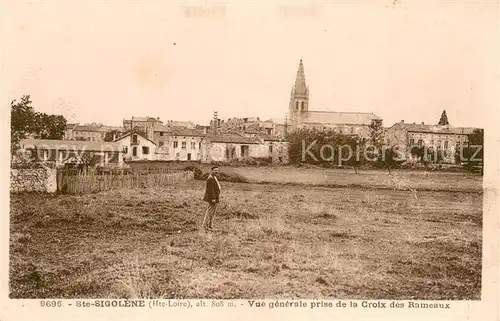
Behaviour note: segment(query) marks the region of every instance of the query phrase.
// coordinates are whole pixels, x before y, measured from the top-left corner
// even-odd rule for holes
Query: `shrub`
[[[194,171],[194,179],[197,180],[201,180],[203,175],[203,173],[201,169],[195,166],[188,166],[183,169],[185,171]],[[207,175],[208,177],[208,174]]]
[[[228,173],[220,172],[218,177],[219,181],[233,182],[236,183],[249,183],[248,179],[241,175],[236,173]],[[208,178],[209,174],[210,173],[204,173],[200,176],[202,180],[206,180]]]

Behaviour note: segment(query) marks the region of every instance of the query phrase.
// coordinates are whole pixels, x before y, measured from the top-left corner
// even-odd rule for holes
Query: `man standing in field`
[[[211,172],[206,181],[206,188],[204,196],[204,201],[208,202],[208,207],[206,210],[202,226],[207,231],[213,231],[212,226],[212,221],[217,209],[217,205],[219,202],[219,197],[221,189],[220,184],[217,178],[219,174],[219,167],[215,166],[211,168]]]

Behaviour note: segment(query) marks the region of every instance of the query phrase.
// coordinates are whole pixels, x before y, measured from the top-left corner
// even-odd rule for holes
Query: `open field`
[[[214,226],[221,231],[210,235],[197,231],[206,205],[202,201],[204,181],[195,181],[159,189],[119,190],[84,196],[27,195],[11,195],[10,294],[11,298],[227,298],[440,299],[480,299],[481,285],[482,212],[482,195],[478,193],[372,190],[256,184],[222,183],[223,197]],[[468,185],[479,186],[475,179],[466,180]],[[255,170],[253,176],[271,177]]]
[[[411,170],[393,170],[391,176],[387,170],[362,170],[356,175],[353,170],[347,169],[296,168],[284,167],[271,168],[261,167],[236,167],[232,168],[223,168],[222,171],[234,172],[242,175],[253,182],[263,182],[285,184],[298,184],[343,187],[384,188],[406,189],[410,188],[418,190],[476,192],[482,190],[482,176],[476,174],[447,172],[431,172]]]
[[[250,181],[256,183],[299,184],[322,186],[343,187],[382,188],[411,190],[407,187],[418,190],[476,192],[482,190],[482,175],[463,172],[426,171],[418,170],[392,170],[391,176],[386,169],[374,170],[362,170],[357,174],[351,169],[328,169],[317,167],[309,168],[303,167],[299,168],[292,165],[288,166],[276,166],[266,167],[244,166],[239,167],[227,166],[221,166],[221,171],[227,173],[236,173],[246,178]],[[147,166],[154,168],[166,168],[174,170],[179,170],[188,166],[185,162],[175,162],[163,163],[150,163],[134,165],[137,170]],[[211,165],[190,161],[189,166],[195,166],[205,172],[209,172]]]

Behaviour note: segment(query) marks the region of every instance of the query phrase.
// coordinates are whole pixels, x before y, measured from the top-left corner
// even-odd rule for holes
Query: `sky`
[[[111,125],[121,125],[123,119],[138,116],[158,117],[162,120],[189,120],[206,125],[216,109],[221,118],[238,117],[283,118],[286,113],[299,61],[303,58],[306,79],[310,92],[310,110],[371,112],[383,118],[385,127],[400,121],[436,124],[444,109],[452,125],[484,128],[489,120],[488,114],[498,109],[496,81],[498,77],[498,9],[495,1],[318,1],[248,1],[244,2],[186,1],[129,1],[109,1],[57,1],[5,2],[1,4],[2,73],[4,94],[9,102],[30,93],[35,110],[63,115],[71,122],[99,122]]]

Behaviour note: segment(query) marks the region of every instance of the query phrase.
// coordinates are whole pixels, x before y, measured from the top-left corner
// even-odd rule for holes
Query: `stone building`
[[[426,152],[429,148],[434,152],[440,152],[443,158],[442,163],[455,163],[455,154],[460,148],[468,145],[468,135],[472,133],[475,128],[463,127],[455,127],[448,124],[440,125],[430,125],[423,122],[419,124],[415,123],[405,123],[403,120],[386,129],[384,136],[386,146],[397,149],[402,157],[408,161],[417,161],[420,156],[411,153],[415,147],[420,148],[425,148]]]
[[[231,132],[229,133],[220,133],[216,135],[210,134],[204,137],[201,143],[202,148],[201,161],[205,163],[218,162],[228,162],[234,160],[242,160],[246,158],[263,159],[270,159],[276,163],[286,163],[288,159],[288,144],[273,136],[264,134],[260,134],[251,138],[240,133]]]
[[[357,135],[363,138],[367,138],[369,134],[369,127],[373,121],[382,121],[382,119],[373,113],[353,112],[343,112],[325,111],[311,110],[309,103],[309,89],[306,82],[303,62],[300,60],[294,86],[291,91],[288,112],[289,119],[283,123],[283,130],[288,127],[288,121],[290,124],[290,130],[293,131],[300,128],[314,128],[320,130],[333,129],[342,134],[348,134]]]
[[[20,149],[24,152],[28,153],[30,157],[37,157],[42,163],[53,163],[57,168],[68,164],[94,163],[99,166],[123,166],[123,150],[121,145],[115,142],[98,142],[90,141],[68,140],[31,139],[25,139],[20,142]],[[91,157],[93,161],[88,158]]]
[[[145,117],[136,117],[134,116],[130,119],[123,119],[123,126],[125,130],[130,131],[135,128],[141,129],[145,134],[146,138],[153,141],[154,132],[154,128],[158,125],[163,125],[163,123],[158,116],[157,118],[147,116]]]
[[[195,129],[196,128],[196,124],[191,121],[184,121],[168,120],[166,125],[169,127],[179,127],[191,129]]]
[[[201,141],[205,135],[203,131],[201,130],[186,128],[176,128],[174,127],[170,136],[170,140],[168,144],[171,151],[168,160],[187,161],[197,161],[201,159]]]
[[[109,126],[101,124],[94,123],[81,125],[78,123],[74,124],[67,124],[64,137],[65,140],[70,140],[93,141],[105,141],[106,135],[109,132],[114,131],[117,133],[117,137],[125,132],[124,128],[116,126]]]

